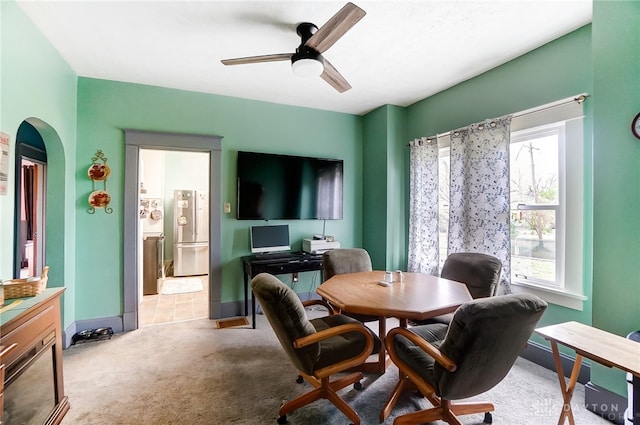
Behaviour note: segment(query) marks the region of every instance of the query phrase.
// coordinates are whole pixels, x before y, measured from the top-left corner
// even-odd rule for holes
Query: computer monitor
[[[290,251],[289,227],[286,223],[281,225],[250,226],[250,240],[251,252],[254,254],[260,254],[287,251]]]

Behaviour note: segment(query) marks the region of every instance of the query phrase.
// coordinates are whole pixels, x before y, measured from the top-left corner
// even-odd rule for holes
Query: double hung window
[[[582,309],[583,277],[584,164],[582,104],[565,100],[550,105],[546,105],[531,112],[525,111],[512,119],[510,147],[510,204],[511,284],[514,292],[533,292],[554,303],[577,309]],[[439,140],[439,255],[441,266],[447,255],[448,220],[449,214],[449,153],[448,136]]]

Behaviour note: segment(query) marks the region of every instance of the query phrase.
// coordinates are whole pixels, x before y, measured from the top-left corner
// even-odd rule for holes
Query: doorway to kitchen
[[[221,210],[220,206],[221,180],[221,137],[217,136],[125,130],[125,141],[124,258],[124,300],[123,330],[128,331],[150,323],[149,316],[142,314],[145,302],[144,267],[145,242],[149,247],[146,251],[151,258],[147,262],[155,272],[150,285],[155,287],[157,294],[155,309],[168,307],[173,301],[173,320],[188,320],[186,313],[187,307],[178,307],[179,300],[186,304],[189,297],[195,315],[197,309],[204,309],[204,316],[212,319],[221,318],[221,289],[220,228]],[[193,230],[195,218],[190,218],[187,208],[194,205],[196,216],[208,215],[208,219],[201,219],[206,225]],[[197,306],[199,297],[206,299],[206,307]],[[195,167],[196,162],[203,162],[203,167]],[[206,169],[195,176],[194,170]],[[198,279],[202,282],[203,289],[199,290]],[[176,198],[178,190],[183,198]],[[167,309],[164,322],[170,314]],[[176,221],[178,229],[173,226]],[[184,309],[180,314],[178,308]]]
[[[209,316],[208,291],[208,262],[209,210],[208,205],[209,153],[199,152],[147,149],[140,149],[139,178],[139,242],[138,259],[140,290],[139,326],[149,325],[204,318]]]
[[[14,192],[15,198],[14,237],[14,278],[28,278],[40,275],[44,266],[45,238],[46,186],[47,154],[43,138],[35,127],[25,120],[20,126],[17,133],[15,168],[15,187]]]

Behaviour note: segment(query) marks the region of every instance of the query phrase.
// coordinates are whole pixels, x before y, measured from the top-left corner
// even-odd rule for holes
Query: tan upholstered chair
[[[536,325],[547,307],[547,303],[536,296],[525,294],[511,294],[487,298],[482,298],[463,304],[455,313],[449,326],[439,323],[406,328],[394,328],[385,337],[385,344],[392,360],[399,367],[400,379],[381,414],[381,420],[389,414],[404,389],[417,388],[434,407],[397,417],[393,425],[421,424],[441,420],[453,425],[462,425],[457,416],[485,412],[485,423],[491,423],[491,411],[495,410],[493,404],[488,402],[453,403],[452,401],[472,397],[483,393],[494,387],[505,377],[524,348]]]
[[[322,300],[313,300],[302,303],[294,291],[271,274],[261,273],[252,280],[251,285],[254,294],[289,359],[298,370],[300,375],[315,388],[305,394],[287,402],[280,407],[278,423],[283,424],[287,421],[286,415],[321,398],[329,399],[354,425],[360,424],[359,415],[335,392],[351,384],[357,389],[361,388],[360,381],[364,376],[359,372],[351,373],[331,381],[331,376],[362,364],[372,352],[380,349],[382,343],[371,331],[355,319],[339,314],[331,314],[327,316],[308,320],[304,306],[311,304],[323,304],[332,313],[331,307]]]

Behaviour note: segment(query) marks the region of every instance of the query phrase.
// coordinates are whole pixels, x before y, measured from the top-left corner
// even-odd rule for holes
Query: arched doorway
[[[22,254],[16,255],[23,245],[21,192],[22,180],[22,160],[25,156],[28,162],[34,163],[41,168],[37,182],[39,186],[38,201],[33,204],[41,203],[39,209],[33,208],[37,216],[37,243],[40,247],[34,248],[34,252],[39,252],[41,266],[50,265],[48,285],[71,287],[73,283],[65,279],[65,258],[73,258],[68,249],[73,246],[73,240],[68,240],[71,236],[65,232],[67,220],[72,223],[75,212],[66,209],[66,193],[65,174],[66,162],[63,144],[56,130],[46,122],[36,117],[29,117],[22,122],[16,132],[16,152],[14,160],[15,169],[14,200],[14,249],[13,266],[14,278],[20,275]],[[65,318],[73,317],[73,299],[65,297]],[[39,273],[37,262],[34,266],[34,275]]]
[[[14,203],[15,207],[14,226],[14,264],[13,271],[14,277],[26,278],[27,277],[38,276],[44,264],[45,233],[46,195],[47,154],[44,140],[35,127],[24,120],[18,128],[16,139]]]

